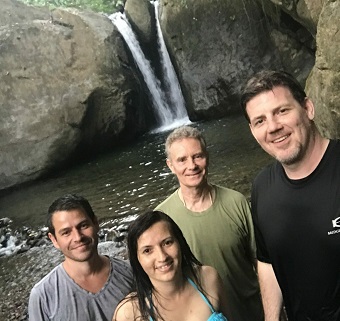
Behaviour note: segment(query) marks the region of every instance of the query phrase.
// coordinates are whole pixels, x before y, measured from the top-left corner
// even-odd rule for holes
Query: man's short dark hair
[[[269,91],[276,87],[280,86],[285,87],[289,90],[296,101],[301,105],[303,105],[306,97],[306,94],[300,83],[290,74],[284,71],[263,70],[257,73],[250,79],[249,79],[244,88],[241,95],[241,107],[248,122],[250,122],[250,120],[246,110],[246,105],[251,99],[265,91]]]
[[[55,229],[52,222],[52,218],[54,213],[60,211],[69,211],[78,209],[82,211],[95,223],[95,215],[92,208],[87,199],[81,196],[74,194],[67,194],[55,200],[50,206],[48,210],[47,225],[51,234],[55,236]]]

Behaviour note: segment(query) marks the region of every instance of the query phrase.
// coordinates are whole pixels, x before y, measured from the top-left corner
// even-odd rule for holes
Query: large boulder
[[[138,72],[131,60],[131,55],[117,30],[106,16],[89,12],[29,7],[15,0],[2,0],[0,8],[0,104],[0,190],[38,177],[80,155],[106,150],[129,140],[145,130],[153,118],[145,99],[148,91],[142,81],[137,78]],[[338,47],[339,41],[338,22],[340,14],[338,1],[326,0],[279,1],[275,0],[211,0],[162,0],[160,6],[160,18],[165,40],[183,89],[189,115],[192,120],[222,117],[239,111],[238,104],[240,90],[246,80],[254,73],[263,68],[284,69],[291,72],[303,83],[313,66],[315,57],[315,35],[317,44],[316,63],[307,83],[307,91],[316,103],[318,125],[328,137],[340,137],[339,86],[340,82]],[[150,58],[157,58],[154,24],[154,10],[148,1],[127,0],[126,10]],[[153,62],[158,73],[162,69]]]
[[[267,6],[269,1],[275,4],[276,8],[281,9],[298,22],[302,25],[314,36],[316,35],[318,20],[325,0],[286,0],[282,1],[278,0],[257,0],[263,5]]]
[[[225,116],[238,111],[239,93],[244,81],[257,71],[265,68],[274,69],[285,69],[302,76],[301,77],[304,82],[314,63],[314,55],[306,50],[301,43],[292,36],[290,31],[285,33],[285,29],[279,27],[278,21],[267,19],[263,6],[254,1],[224,0],[209,1],[203,0],[188,0],[184,1],[163,1],[161,8],[161,23],[165,39],[179,75],[188,105],[188,111],[192,119],[218,117]]]
[[[316,121],[318,126],[324,135],[331,138],[340,138],[340,59],[339,55],[340,49],[340,33],[339,29],[340,11],[340,1],[326,0],[322,12],[319,18],[317,37],[316,39],[317,43],[316,62],[314,67],[307,81],[306,88],[307,94],[311,97],[315,104],[316,110]]]
[[[2,0],[0,10],[0,75],[0,138],[0,169],[0,190],[5,188],[34,179],[81,153],[92,153],[109,148],[120,143],[124,139],[130,139],[143,128],[143,110],[136,110],[134,106],[143,107],[138,90],[137,83],[130,69],[126,67],[127,59],[120,35],[108,18],[102,15],[89,12],[58,10],[50,11],[45,8],[30,7],[14,0]]]
[[[151,42],[156,40],[156,28],[153,5],[151,4],[149,0],[127,0],[125,4],[125,12],[130,22],[140,41],[149,45]]]

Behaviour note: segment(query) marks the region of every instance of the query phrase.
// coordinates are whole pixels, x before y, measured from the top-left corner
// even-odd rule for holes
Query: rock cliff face
[[[93,13],[58,9],[51,11],[40,8],[28,7],[15,0],[2,0],[0,8],[0,104],[0,190],[36,178],[81,154],[88,154],[111,148],[146,130],[150,111],[145,88],[128,50],[117,30],[106,16]],[[255,72],[265,68],[284,69],[292,73],[304,84],[307,78],[306,91],[315,102],[317,114],[316,121],[322,132],[329,137],[340,137],[340,93],[339,33],[340,4],[337,0],[160,0],[160,21],[166,43],[180,81],[191,120],[215,118],[239,112],[238,102],[240,90],[246,80]],[[147,0],[127,0],[125,8],[128,16],[146,53],[153,59],[157,58],[154,13],[152,6]]]
[[[182,83],[190,114],[192,118],[205,118],[223,116],[235,110],[237,98],[236,96],[245,75],[255,70],[258,64],[269,67],[275,64],[281,65],[275,54],[275,49],[268,40],[267,32],[263,32],[263,25],[261,21],[261,12],[256,5],[249,4],[245,11],[243,2],[238,0],[226,1],[186,0],[188,1],[164,1],[161,10],[161,22],[165,39],[176,64]]]
[[[311,34],[315,35],[317,30],[317,26],[320,14],[325,0],[286,0],[282,1],[274,0],[267,0],[267,2],[270,1],[289,15],[308,29]]]
[[[315,65],[307,81],[306,88],[307,94],[311,97],[315,104],[316,108],[316,122],[322,133],[326,136],[332,138],[340,138],[340,48],[340,27],[339,23],[340,13],[340,1],[325,1],[323,9],[318,20],[316,42],[317,42],[316,61]]]
[[[0,189],[37,178],[49,170],[58,166],[79,153],[94,153],[117,144],[132,137],[145,127],[142,115],[143,103],[138,92],[138,85],[130,69],[123,66],[127,64],[127,56],[120,36],[109,19],[99,14],[73,11],[55,10],[51,12],[46,9],[29,7],[13,0],[2,0],[0,11],[0,57],[0,103],[0,151]]]
[[[163,1],[161,9],[161,21],[164,35],[171,54],[176,64],[188,104],[188,108],[192,118],[204,118],[225,116],[239,111],[238,102],[240,89],[244,83],[253,73],[264,68],[275,69],[285,69],[295,74],[304,81],[314,63],[314,54],[304,46],[288,27],[281,23],[280,10],[275,8],[270,1],[264,8],[266,1],[259,2],[246,0],[216,0],[212,1],[204,0],[187,0],[185,1]],[[274,12],[271,16],[267,12]]]
[[[148,0],[130,0],[126,2],[125,9],[125,13],[139,38],[140,41],[146,44],[149,44],[156,41],[156,27],[153,6]]]

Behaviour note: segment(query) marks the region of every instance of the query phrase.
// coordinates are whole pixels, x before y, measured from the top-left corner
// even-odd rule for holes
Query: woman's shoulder
[[[218,311],[219,310],[220,302],[220,289],[222,281],[217,271],[214,267],[208,266],[202,266],[199,273],[200,281],[203,292],[214,308],[214,309]]]
[[[219,280],[219,275],[217,271],[214,267],[205,265],[204,265],[200,267],[199,274],[202,285],[207,283],[209,284],[213,282],[213,283]]]
[[[112,321],[131,321],[135,320],[139,313],[138,304],[138,300],[136,296],[136,293],[132,293],[128,295],[118,304],[118,305],[115,311],[114,316]]]

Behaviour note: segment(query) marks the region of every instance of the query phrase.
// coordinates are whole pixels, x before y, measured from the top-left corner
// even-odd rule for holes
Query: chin
[[[301,155],[298,153],[294,153],[290,155],[280,156],[278,155],[275,157],[277,161],[278,161],[284,165],[288,165],[286,166],[292,165],[300,161],[301,159]]]

